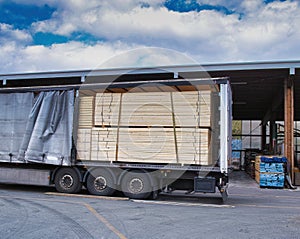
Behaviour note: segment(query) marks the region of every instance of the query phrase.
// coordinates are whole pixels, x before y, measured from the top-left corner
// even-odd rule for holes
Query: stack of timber
[[[118,157],[118,161],[152,163],[177,163],[176,156],[175,144],[173,128],[150,128],[119,128]]]
[[[255,179],[255,165],[256,157],[260,154],[258,153],[261,153],[256,150],[257,151],[253,151],[253,149],[246,149],[245,152],[244,162],[245,172],[253,179]]]
[[[149,126],[173,126],[171,96],[170,92],[142,92],[138,93],[127,93],[122,95],[121,115],[120,126],[146,127]]]
[[[174,109],[175,122],[175,126],[201,127],[211,127],[211,91],[189,91],[187,92],[172,92],[172,98]]]
[[[178,155],[178,162],[182,164],[192,164],[209,165],[213,164],[210,149],[210,129],[188,128],[176,128],[176,135]]]
[[[121,94],[119,93],[98,93],[96,94],[95,105],[95,126],[99,126],[103,127],[110,126],[117,126],[119,123],[120,118],[119,110],[120,112],[121,98]]]
[[[210,165],[214,164],[213,160],[218,152],[212,153],[211,148],[213,136],[211,116],[212,100],[211,91],[193,91],[189,92],[146,92],[124,93],[98,93],[93,97],[81,97],[79,111],[79,122],[77,143],[78,159],[85,160],[114,162],[116,161],[125,162],[148,163],[175,163],[184,165],[193,164]]]
[[[108,161],[112,162],[116,160],[117,140],[117,136],[118,130],[117,128],[107,127],[100,128],[93,127],[91,133],[92,131],[91,153],[91,160],[96,161]]]
[[[255,162],[255,179],[257,183],[259,183],[260,187],[269,187],[282,188],[284,187],[285,175],[285,165],[284,165],[287,161],[285,157],[271,156],[257,156]]]
[[[91,134],[91,129],[94,125],[94,121],[95,101],[95,97],[93,96],[83,96],[79,98],[79,107],[78,124],[76,148],[77,148],[77,159],[80,160],[90,160],[90,156]]]
[[[78,126],[80,128],[90,128],[94,126],[94,119],[95,101],[95,97],[93,96],[84,96],[79,98],[79,109]]]
[[[90,160],[91,158],[91,135],[92,129],[83,128],[79,128],[77,131],[77,145],[76,143],[77,149],[77,159],[80,160]]]

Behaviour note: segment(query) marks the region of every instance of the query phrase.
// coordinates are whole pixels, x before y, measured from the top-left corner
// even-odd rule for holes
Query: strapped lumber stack
[[[171,97],[171,92],[142,92],[140,93],[127,93],[122,95],[121,118],[120,122],[120,126],[139,127],[166,126],[172,126],[173,124],[172,114]]]
[[[80,160],[84,160],[115,162],[116,161],[124,162],[147,163],[168,163],[186,165],[192,164],[203,165],[213,165],[216,158],[211,151],[212,137],[213,133],[211,129],[213,122],[211,118],[212,107],[212,99],[210,91],[188,91],[186,92],[145,92],[123,93],[98,93],[93,97],[81,97],[79,112],[79,124],[77,144],[78,156]],[[90,153],[82,153],[89,148]],[[82,128],[90,129],[84,132]]]
[[[91,158],[91,131],[93,130],[84,128],[79,128],[77,131],[77,159],[80,160],[90,160]]]
[[[119,113],[121,102],[121,94],[119,93],[98,93],[96,94],[95,105],[95,126],[99,127],[116,126],[118,125],[119,121]]]
[[[94,126],[94,120],[95,102],[95,97],[93,96],[84,96],[79,99],[79,109],[78,126],[80,128],[90,128]]]
[[[276,156],[256,156],[255,163],[255,178],[256,182],[261,186],[259,187],[269,187],[282,188],[284,187],[285,175],[285,165],[284,165],[287,161],[288,160],[284,157]]]
[[[175,147],[174,132],[172,128],[148,128],[120,128],[119,135],[119,140],[118,161],[134,162],[153,163],[176,163],[176,152]]]
[[[112,162],[115,161],[116,157],[117,143],[116,145],[117,139],[117,135],[118,129],[113,127],[101,128],[94,127],[92,130],[91,154],[91,160],[96,161],[108,161]]]
[[[178,153],[178,162],[182,164],[192,164],[209,165],[213,163],[210,151],[210,129],[190,128],[176,128],[177,143]]]
[[[95,97],[93,96],[84,96],[79,98],[79,111],[78,120],[77,141],[77,159],[80,160],[90,160],[91,152],[90,153],[91,137],[91,130],[94,125],[94,121],[95,101]]]
[[[186,92],[172,92],[172,98],[174,109],[175,122],[175,126],[182,127],[181,126],[194,128],[195,127],[211,127],[211,91],[190,91]]]

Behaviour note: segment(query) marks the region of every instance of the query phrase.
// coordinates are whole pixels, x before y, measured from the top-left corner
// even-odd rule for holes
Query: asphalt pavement
[[[0,238],[28,238],[32,239],[37,238],[120,238],[205,238],[270,238],[279,239],[284,238],[293,239],[300,238],[300,190],[278,189],[260,189],[255,181],[242,172],[235,172],[230,178],[229,195],[228,199],[224,204],[219,194],[186,195],[181,192],[176,192],[172,195],[160,195],[157,200],[132,200],[122,197],[100,197],[89,195],[83,190],[81,194],[73,195],[56,193],[53,187],[41,187],[6,185],[0,185]]]

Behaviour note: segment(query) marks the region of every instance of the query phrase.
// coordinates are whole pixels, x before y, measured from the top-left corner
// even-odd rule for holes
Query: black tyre
[[[144,199],[149,197],[152,191],[152,187],[150,182],[149,177],[146,173],[142,172],[132,171],[131,172],[127,172],[122,180],[121,184],[121,188],[125,196],[134,199]]]
[[[57,172],[54,179],[55,187],[58,192],[69,193],[77,193],[81,190],[82,186],[81,182],[80,181],[80,177],[78,173],[75,169],[71,168],[62,168],[57,171]]]
[[[90,193],[94,195],[104,196],[108,196],[112,195],[115,191],[116,186],[113,179],[111,173],[103,169],[98,169],[93,171],[92,171],[87,178],[86,185],[89,192]]]

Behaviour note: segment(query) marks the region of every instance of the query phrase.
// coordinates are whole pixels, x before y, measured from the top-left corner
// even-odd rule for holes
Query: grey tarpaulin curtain
[[[32,108],[34,96],[33,93],[15,93],[11,94],[0,94],[0,161],[5,162],[17,162],[21,160],[18,156],[21,143],[25,134],[26,126],[30,112]]]
[[[45,163],[57,165],[70,165],[70,158],[72,143],[72,129],[73,123],[74,101],[74,91],[65,91],[61,92],[57,91],[51,91],[49,92],[41,92],[38,96],[34,104],[30,113],[26,128],[26,130],[20,150],[19,158],[23,158],[28,162]]]

